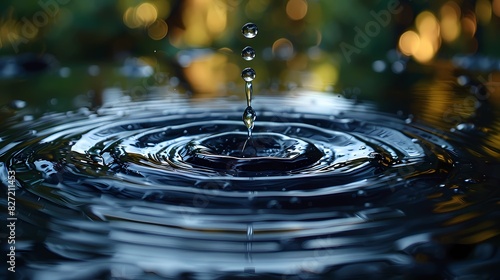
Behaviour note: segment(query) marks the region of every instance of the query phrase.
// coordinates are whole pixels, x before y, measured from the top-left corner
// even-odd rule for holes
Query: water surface
[[[230,99],[192,100],[172,94],[156,99],[132,102],[125,100],[106,105],[94,111],[86,109],[59,113],[47,113],[39,118],[12,117],[3,124],[0,135],[1,179],[6,182],[8,169],[16,172],[18,276],[34,279],[221,279],[249,278],[268,279],[350,279],[358,277],[369,279],[488,277],[499,273],[500,194],[498,190],[498,160],[483,151],[494,147],[469,142],[473,135],[464,130],[444,131],[405,118],[379,112],[373,107],[324,93],[302,92],[283,96],[259,96],[252,104],[260,114],[251,139],[247,141],[247,129],[240,121],[245,102]]]

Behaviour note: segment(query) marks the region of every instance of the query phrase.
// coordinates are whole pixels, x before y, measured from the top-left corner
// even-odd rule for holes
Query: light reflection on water
[[[211,145],[203,139],[218,133],[231,136],[247,132],[240,120],[242,102],[225,99],[199,103],[173,96],[141,102],[122,101],[106,105],[95,112],[86,110],[70,113],[55,113],[24,123],[7,122],[1,134],[0,153],[5,160],[1,167],[3,182],[8,170],[16,170],[19,228],[19,274],[34,279],[233,279],[237,277],[267,277],[271,279],[298,279],[367,277],[379,279],[422,277],[490,276],[498,272],[498,216],[498,161],[484,152],[497,149],[486,142],[466,143],[472,136],[465,131],[446,132],[378,112],[373,107],[326,95],[307,92],[287,96],[259,97],[254,105],[261,112],[254,133],[264,138],[275,133],[312,142],[324,155],[312,162],[291,164],[289,174],[272,167],[286,159],[254,164],[250,170],[238,159],[217,158],[208,165],[203,160],[186,161],[185,144],[192,140]],[[253,146],[257,153],[270,150],[266,141],[256,141]],[[311,158],[310,151],[298,148],[302,157]],[[222,164],[225,168],[214,170],[210,164]],[[204,158],[204,154],[195,152],[194,157]]]

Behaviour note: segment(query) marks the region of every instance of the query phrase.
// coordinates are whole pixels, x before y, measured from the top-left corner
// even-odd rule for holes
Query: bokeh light
[[[294,49],[293,45],[290,40],[289,40],[285,38],[280,38],[273,43],[272,48],[272,52],[274,56],[282,60],[286,60],[290,59],[293,55],[294,53]]]
[[[498,17],[500,17],[500,0],[493,0],[492,7],[493,13]]]
[[[157,20],[152,24],[148,27],[148,34],[152,39],[156,40],[160,40],[164,38],[167,34],[168,30],[168,26],[166,22],[162,19],[158,19],[160,20]]]
[[[441,33],[442,39],[446,42],[452,42],[457,39],[460,34],[461,30],[460,20],[461,14],[461,10],[459,6],[453,1],[449,1],[442,6],[440,10],[441,18],[440,24],[441,28]]]
[[[308,10],[308,3],[304,0],[290,0],[287,2],[286,9],[286,13],[290,19],[295,20],[299,20],[303,19],[306,15]]]
[[[417,33],[413,31],[409,30],[411,31],[407,31],[401,35],[399,42],[399,48],[404,55],[410,56],[416,53],[416,52],[419,48],[420,43],[420,39]]]
[[[487,0],[479,0],[476,2],[475,11],[477,16],[480,22],[485,25],[488,24],[491,20],[492,12],[492,8],[491,1]]]
[[[158,11],[155,5],[148,3],[143,3],[135,7],[128,7],[123,16],[123,21],[126,26],[130,28],[146,27],[155,22],[158,16]]]
[[[158,13],[157,12],[157,8],[153,5],[149,3],[143,3],[138,6],[135,10],[135,16],[141,25],[146,26],[147,26],[153,23],[157,18]]]
[[[477,29],[477,23],[475,14],[471,13],[467,13],[467,14],[463,16],[462,21],[461,20],[462,24],[463,33],[467,36],[471,38],[474,37],[475,34]]]
[[[402,34],[400,37],[398,46],[401,52],[407,55],[413,56],[416,61],[423,63],[431,61],[439,49],[441,44],[441,38],[440,34],[441,29],[438,20],[431,11],[422,11],[417,17],[415,21],[416,31],[408,31]]]

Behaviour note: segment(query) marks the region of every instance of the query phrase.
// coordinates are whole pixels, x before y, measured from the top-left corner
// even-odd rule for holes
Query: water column
[[[252,82],[255,78],[256,74],[255,70],[249,67],[242,70],[241,76],[245,82],[245,92],[247,103],[247,107],[243,114],[243,121],[248,130],[248,138],[251,137],[255,119],[256,119],[256,114],[251,105],[252,96],[253,92],[253,87]],[[258,34],[258,30],[257,26],[253,23],[246,23],[242,28],[242,33],[244,37],[249,39],[253,38]],[[253,60],[255,57],[255,50],[250,46],[246,46],[242,51],[241,55],[244,60],[249,61]]]

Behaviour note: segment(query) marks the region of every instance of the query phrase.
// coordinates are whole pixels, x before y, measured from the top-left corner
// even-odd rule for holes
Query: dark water
[[[325,94],[306,93],[280,97],[259,97],[253,104],[259,115],[251,140],[247,140],[247,128],[241,124],[242,101],[226,100],[187,100],[176,96],[141,102],[116,102],[94,111],[83,109],[75,112],[46,114],[40,118],[19,120],[22,116],[12,118],[2,125],[0,137],[1,179],[6,183],[8,171],[15,171],[17,218],[17,278],[24,279],[287,279],[491,279],[500,274],[500,222],[499,161],[482,153],[484,146],[473,144],[464,131],[445,132],[377,111],[370,107]],[[6,211],[6,199],[2,199],[2,216]]]

